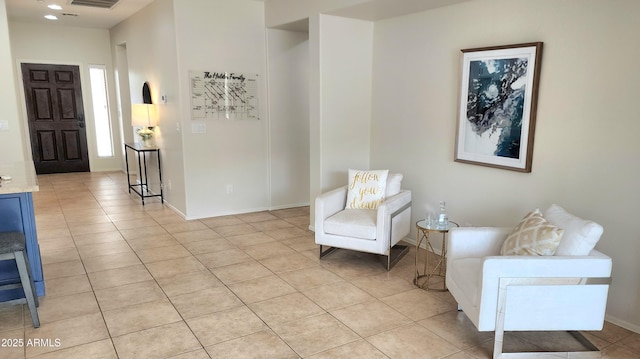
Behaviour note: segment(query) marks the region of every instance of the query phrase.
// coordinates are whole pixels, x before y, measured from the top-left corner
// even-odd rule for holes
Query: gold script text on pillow
[[[357,183],[361,183],[365,184],[368,182],[373,181],[378,182],[380,179],[378,174],[370,172],[357,172],[354,176],[353,182],[350,184],[350,188],[348,189],[354,189]]]
[[[357,183],[360,183],[366,185],[372,181],[373,181],[373,186],[367,187],[358,188],[359,200],[363,202],[365,195],[376,195],[381,192],[378,186],[379,179],[379,175],[369,172],[357,172],[354,177],[354,181],[350,185],[349,189],[354,190]],[[375,207],[367,208],[369,209],[376,208],[383,201],[379,200]],[[356,202],[355,197],[352,203],[352,209]]]
[[[362,171],[349,169],[349,181],[347,197],[347,203],[346,208],[355,209],[377,209],[380,204],[384,201],[386,189],[386,183],[388,175],[388,170]]]

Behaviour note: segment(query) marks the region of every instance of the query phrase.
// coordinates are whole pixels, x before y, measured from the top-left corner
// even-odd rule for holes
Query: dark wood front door
[[[89,163],[81,86],[78,66],[65,65],[35,64],[23,63],[22,72],[33,159],[37,174],[72,172],[84,172],[89,171]]]

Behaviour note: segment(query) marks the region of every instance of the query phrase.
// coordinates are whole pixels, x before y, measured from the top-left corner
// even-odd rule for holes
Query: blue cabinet
[[[38,241],[35,222],[35,215],[31,191],[22,193],[8,194],[0,194],[0,231],[4,232],[15,231],[24,233],[26,240],[26,244],[29,263],[36,290],[38,296],[45,296],[45,287]],[[16,265],[15,260],[8,260],[4,261],[0,261],[0,284],[6,284],[20,281]],[[24,297],[21,289],[13,289],[15,290],[0,291],[0,301],[4,301]]]

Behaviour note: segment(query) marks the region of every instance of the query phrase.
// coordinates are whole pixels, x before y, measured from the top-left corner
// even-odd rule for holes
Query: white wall
[[[636,137],[640,130],[640,122],[635,104],[639,94],[640,72],[633,70],[640,55],[636,34],[640,33],[640,3],[632,0],[599,1],[511,0],[489,0],[470,2],[375,23],[371,166],[377,168],[390,168],[405,173],[404,186],[413,191],[413,220],[421,219],[429,207],[435,209],[440,200],[447,200],[451,219],[466,225],[491,226],[512,226],[529,211],[537,207],[543,209],[555,202],[577,215],[600,222],[606,230],[597,248],[613,257],[613,278],[607,311],[609,320],[640,333],[640,265],[637,256],[640,251],[640,193],[638,189],[640,142]],[[528,174],[453,162],[460,71],[460,49],[529,42],[544,41],[532,171]]]
[[[118,126],[118,115],[116,110],[115,83],[112,64],[109,35],[108,30],[67,27],[52,25],[16,22],[9,22],[13,55],[17,75],[21,73],[20,63],[40,63],[74,65],[79,66],[86,126],[86,133],[90,165],[91,171],[112,171],[121,169],[121,158],[122,150],[120,132]],[[89,65],[106,65],[109,102],[111,106],[112,135],[114,151],[114,157],[98,157],[97,152],[95,125],[89,74]],[[31,156],[26,108],[21,76],[18,80],[18,103],[21,107],[20,113],[25,132],[24,139],[28,147],[28,158]]]
[[[265,9],[265,21],[267,27],[274,27],[308,18],[315,16],[319,13],[323,13],[334,9],[347,7],[353,5],[369,2],[371,0],[306,0],[302,1],[298,0],[265,0],[266,4]]]
[[[352,83],[351,90],[360,87],[371,79],[371,49],[367,50],[366,46],[372,46],[373,28],[368,29],[369,24],[344,18],[328,17],[319,13],[366,1],[364,0],[265,0],[265,22],[267,27],[278,27],[308,19],[309,51],[309,176],[310,229],[314,228],[314,202],[317,195],[327,189],[344,183],[347,177],[345,167],[338,169],[341,153],[335,159],[332,146],[347,146],[345,142],[340,143],[341,135],[334,130],[342,126],[346,134],[354,134],[352,127],[343,125],[339,121],[325,116],[324,109],[331,111],[331,104],[340,102],[341,88],[333,89],[324,83],[326,76],[331,86],[339,85],[340,76],[332,74],[331,63],[337,63],[341,68],[340,73],[349,72],[349,68],[354,66],[352,62],[341,64],[342,60],[352,55],[358,56],[355,62],[361,61],[365,69],[369,66],[369,74],[360,85]],[[363,167],[369,164],[369,155],[358,152],[349,157],[353,167]],[[362,148],[368,148],[368,136],[355,136],[355,142]],[[361,115],[370,116],[370,103],[355,103],[351,106],[359,107],[364,111]],[[369,122],[370,118],[356,117],[356,123]],[[348,31],[339,33],[332,29],[333,24]],[[367,87],[364,91],[370,102],[371,89]],[[355,31],[352,35],[348,32],[350,24]],[[324,134],[328,129],[335,132]],[[362,39],[354,35],[365,35]],[[334,51],[348,51],[342,54]],[[340,113],[338,118],[345,118]],[[329,96],[325,104],[325,96]],[[332,155],[328,155],[327,151],[331,151]],[[355,68],[356,72],[363,70]]]
[[[311,188],[314,196],[326,190],[347,184],[347,169],[369,169],[370,133],[372,82],[373,22],[326,15],[320,15],[320,133],[310,134],[320,138],[320,157],[312,160],[320,162],[321,188]]]
[[[183,141],[181,131],[183,120],[180,113],[181,103],[179,87],[178,54],[176,44],[176,34],[174,22],[173,0],[156,0],[133,16],[110,29],[111,47],[116,65],[120,71],[128,71],[129,88],[122,91],[123,125],[124,131],[131,131],[130,110],[132,103],[142,103],[142,87],[145,81],[149,83],[153,103],[158,106],[159,124],[155,129],[154,139],[161,151],[165,200],[174,208],[183,214],[187,213],[187,203],[185,195],[185,182]],[[126,61],[118,60],[123,54],[122,45],[126,45]],[[161,93],[169,98],[166,104],[160,102]],[[128,93],[131,98],[125,98]]]
[[[267,26],[280,26],[306,18],[309,18],[309,111],[310,197],[309,201],[312,205],[316,196],[324,191],[347,183],[347,168],[369,168],[371,105],[373,37],[373,22],[320,14],[320,12],[364,2],[363,0],[340,1],[330,0],[316,0],[302,3],[294,0],[270,0],[266,2],[265,14]],[[311,229],[314,225],[314,209],[311,205]]]
[[[310,203],[313,204],[317,195],[326,191],[346,184],[348,169],[369,169],[369,163],[372,87],[373,22],[319,14],[309,18],[310,52]],[[314,228],[315,209],[312,204],[310,212],[310,229]]]
[[[271,29],[267,29],[268,54],[268,82],[270,150],[270,180],[271,208],[284,208],[309,204],[310,149],[309,138],[309,33]]]
[[[11,53],[11,45],[7,17],[5,0],[0,0],[0,76],[3,80],[3,86],[0,86],[0,106],[2,113],[0,116],[0,120],[8,122],[8,130],[4,131],[0,131],[0,161],[16,162],[29,161],[32,159],[27,154],[27,148],[29,142],[25,143],[24,126],[19,114],[18,103],[18,97],[16,89],[19,79],[15,74],[14,63]]]
[[[266,77],[266,54],[264,14],[264,3],[246,0],[183,0],[174,1],[178,59],[179,65],[177,70],[180,86],[181,106],[179,117],[183,122],[184,167],[188,218],[200,218],[235,213],[269,209],[269,161]],[[252,73],[259,75],[259,95],[260,120],[206,120],[206,134],[195,134],[191,132],[190,94],[189,71],[206,71]],[[231,193],[227,193],[229,186],[233,187]]]

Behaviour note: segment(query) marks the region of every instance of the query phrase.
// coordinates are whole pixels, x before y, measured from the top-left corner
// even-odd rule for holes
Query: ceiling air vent
[[[84,6],[102,8],[109,9],[116,5],[120,0],[72,0],[70,4],[73,5]]]

